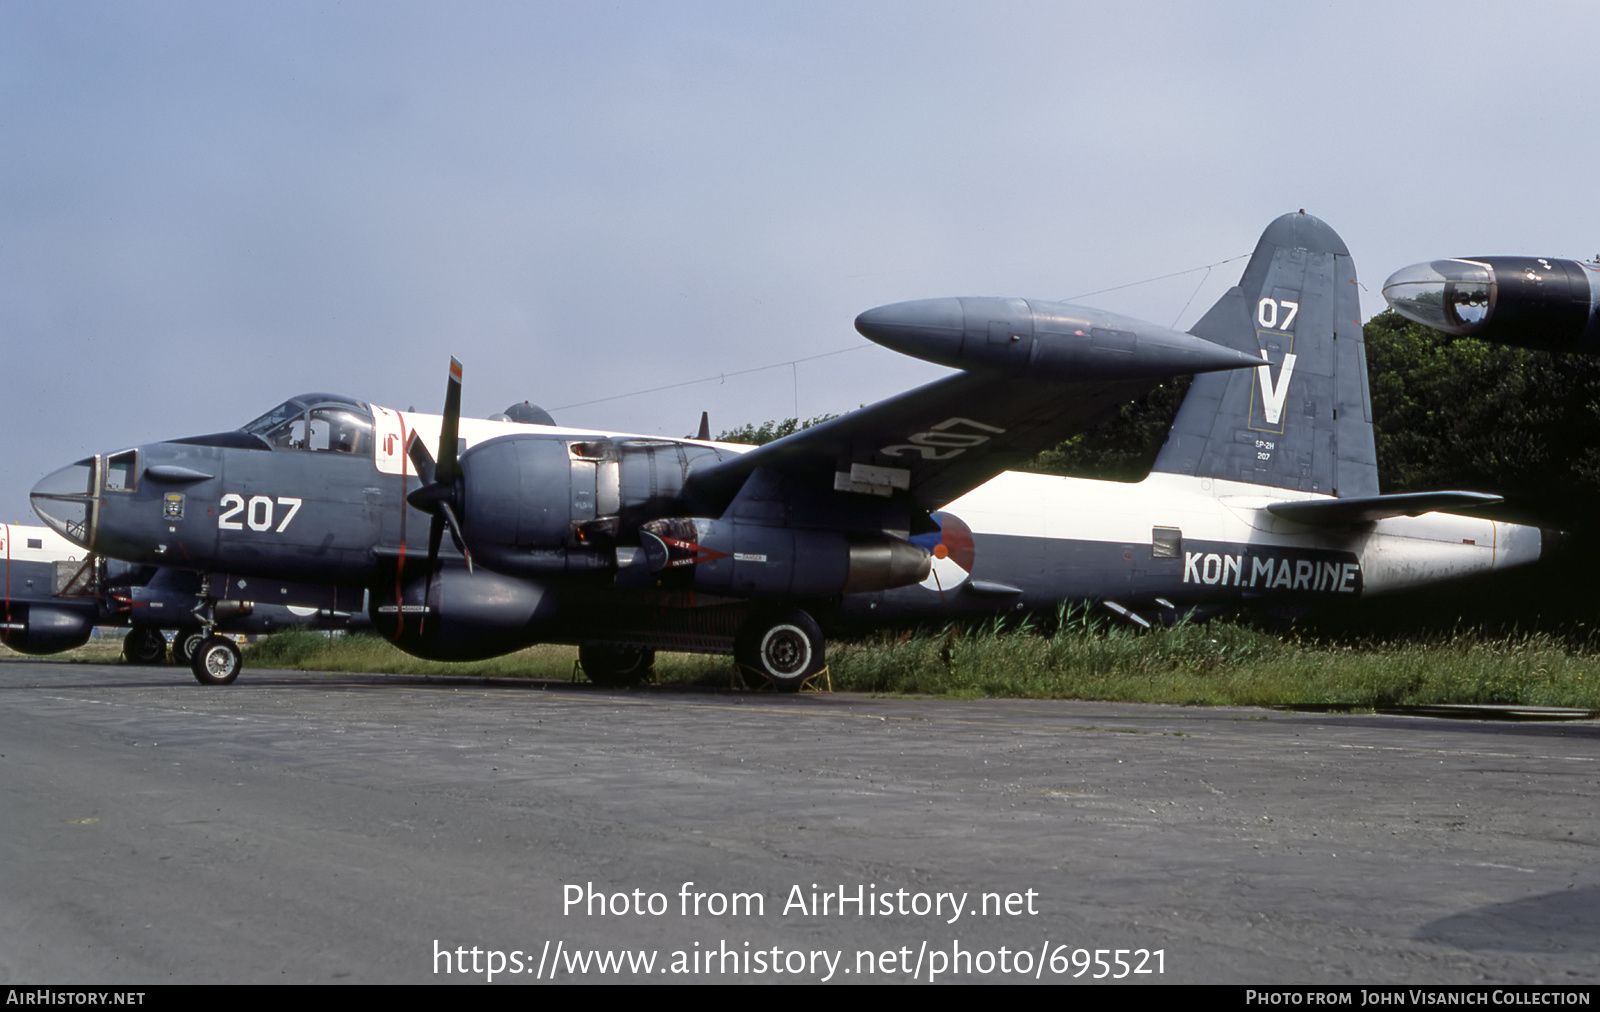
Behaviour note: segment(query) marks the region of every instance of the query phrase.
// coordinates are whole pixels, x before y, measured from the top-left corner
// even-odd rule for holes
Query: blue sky
[[[938,376],[941,370],[868,345],[850,326],[856,312],[903,299],[965,294],[1068,298],[1244,255],[1273,216],[1302,207],[1339,229],[1355,256],[1370,316],[1386,274],[1415,260],[1484,252],[1591,257],[1600,247],[1585,170],[1596,163],[1590,77],[1600,6],[1563,2],[1524,8],[1485,3],[614,3],[6,2],[0,6],[0,422],[9,436],[0,470],[0,519],[34,522],[25,493],[41,475],[88,453],[239,425],[294,392],[330,389],[393,406],[437,410],[451,353],[466,362],[465,412],[482,416],[529,398],[572,424],[681,436],[709,409],[714,430],[769,418],[842,411]],[[1090,304],[1186,329],[1239,276],[1243,261],[1086,298]],[[649,395],[593,400],[843,350],[844,354]]]

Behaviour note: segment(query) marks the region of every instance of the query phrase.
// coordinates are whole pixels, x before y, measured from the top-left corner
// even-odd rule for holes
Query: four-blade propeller
[[[463,536],[459,517],[462,503],[462,471],[458,455],[458,443],[462,374],[462,364],[452,356],[439,444],[440,458],[436,463],[420,437],[413,432],[406,451],[423,485],[406,496],[411,506],[432,516],[429,537],[429,573],[435,572],[444,529],[449,528],[453,542],[466,559],[468,570],[472,572],[472,560]]]

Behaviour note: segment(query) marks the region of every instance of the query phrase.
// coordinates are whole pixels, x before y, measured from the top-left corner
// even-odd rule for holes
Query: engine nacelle
[[[786,528],[702,518],[673,518],[646,523],[640,530],[641,565],[652,572],[668,574],[678,570],[692,570],[692,587],[700,591],[752,598],[778,597],[803,598],[885,590],[920,582],[930,571],[931,555],[921,547],[888,534],[849,534],[835,531]]]
[[[38,602],[12,602],[8,615],[0,612],[0,643],[24,654],[39,655],[60,652],[83,645],[92,633],[98,615],[92,604],[76,607],[70,605]]]
[[[461,455],[464,538],[478,562],[501,573],[533,576],[601,570],[613,566],[615,539],[618,532],[669,511],[679,504],[689,470],[702,459],[719,460],[723,454],[713,448],[667,440],[575,439],[545,434],[522,434],[486,441]]]
[[[430,575],[410,578],[401,589],[398,602],[393,585],[373,590],[368,610],[376,631],[410,654],[428,659],[457,661],[485,659],[521,649],[538,639],[537,627],[552,609],[543,584],[480,569],[474,573],[451,567]]]

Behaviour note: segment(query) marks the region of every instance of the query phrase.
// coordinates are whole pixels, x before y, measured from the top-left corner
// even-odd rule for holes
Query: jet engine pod
[[[1560,259],[1498,256],[1439,260],[1411,265],[1392,274],[1384,284],[1383,295],[1396,312],[1423,325],[1448,333],[1541,350],[1600,352],[1600,325],[1595,311],[1600,299],[1600,285],[1594,284],[1600,266]]]
[[[21,653],[33,655],[51,654],[80,646],[88,640],[93,630],[97,613],[90,607],[75,607],[59,604],[35,602],[12,602],[5,613],[0,613],[0,642]]]
[[[484,659],[520,649],[537,639],[536,625],[551,609],[544,586],[538,582],[481,570],[471,573],[462,568],[445,567],[430,575],[411,578],[401,588],[398,602],[392,583],[387,590],[378,588],[373,591],[369,612],[376,630],[408,653],[429,659],[458,661]]]
[[[647,565],[664,574],[677,570],[692,570],[692,585],[696,590],[752,598],[779,597],[802,598],[884,590],[921,582],[930,572],[931,555],[921,547],[888,534],[849,534],[833,531],[784,528],[701,518],[673,518],[646,523],[640,530]]]

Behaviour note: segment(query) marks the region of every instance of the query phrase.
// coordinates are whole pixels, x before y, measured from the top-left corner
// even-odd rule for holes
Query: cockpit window
[[[372,449],[373,419],[365,404],[339,395],[315,393],[294,397],[246,425],[243,431],[259,435],[277,449],[308,449],[337,452],[366,453]]]
[[[309,448],[315,451],[323,451],[362,454],[370,452],[372,447],[373,422],[371,417],[363,412],[359,413],[346,408],[320,407],[310,411]]]
[[[302,416],[307,408],[305,402],[297,398],[292,398],[244,426],[243,431],[263,436],[276,431],[286,422]]]
[[[283,449],[302,449],[306,447],[306,421],[304,415],[296,415],[283,421],[275,428],[257,433],[265,438],[273,447]]]

